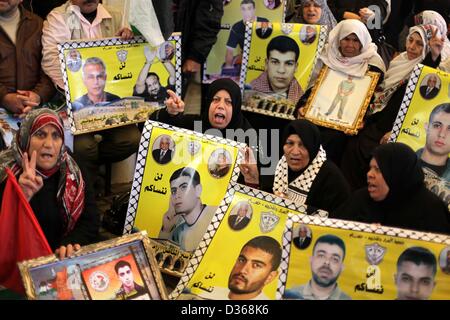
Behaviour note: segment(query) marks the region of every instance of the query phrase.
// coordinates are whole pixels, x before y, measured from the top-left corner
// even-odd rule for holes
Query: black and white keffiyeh
[[[288,181],[288,164],[284,155],[279,161],[276,168],[273,189],[274,194],[284,194],[291,200],[299,204],[303,204],[305,203],[313,182],[320,170],[326,159],[326,152],[320,145],[319,151],[312,162],[308,166],[295,180],[290,183]]]

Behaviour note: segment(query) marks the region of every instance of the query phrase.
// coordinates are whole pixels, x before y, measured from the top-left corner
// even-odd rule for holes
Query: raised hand
[[[444,40],[446,39],[438,35],[438,30],[437,28],[433,28],[432,32],[432,36],[430,40],[429,41],[430,50],[432,55],[433,60],[436,61],[436,60],[439,56],[440,55],[444,45]]]
[[[157,53],[157,49],[151,49],[150,47],[146,46],[144,48],[144,54],[146,58],[146,62],[151,64],[156,56]]]
[[[22,165],[23,171],[19,178],[18,182],[27,200],[30,201],[33,196],[41,189],[43,185],[43,181],[42,177],[36,174],[36,164],[37,154],[34,150],[32,154],[30,160],[28,160],[28,156],[27,151],[23,153],[22,161]]]
[[[184,112],[185,105],[182,99],[179,97],[171,90],[167,90],[168,95],[169,93],[169,97],[170,98],[166,99],[165,104],[167,108],[167,112],[172,115],[176,115],[180,113]]]
[[[253,152],[249,147],[245,147],[245,148],[239,151],[243,154],[243,159],[240,165],[240,169],[246,183],[253,184],[259,184],[259,174],[258,169],[256,164],[256,160],[253,154]]]

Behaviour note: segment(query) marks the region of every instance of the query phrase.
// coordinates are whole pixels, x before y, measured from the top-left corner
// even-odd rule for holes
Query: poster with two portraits
[[[193,252],[206,231],[217,208],[225,194],[230,181],[235,182],[239,175],[239,166],[242,156],[240,151],[245,145],[231,140],[175,127],[165,124],[148,120],[145,124],[141,139],[135,172],[124,229],[124,233],[130,233],[134,228],[147,231],[149,237],[171,242],[179,247],[183,252]]]
[[[67,110],[72,132],[74,135],[98,131],[139,122],[144,122],[153,111],[164,106],[168,88],[181,96],[181,47],[180,34],[174,33],[169,39],[157,48],[151,47],[143,37],[139,36],[127,41],[117,38],[108,38],[96,40],[72,41],[58,44],[59,55],[65,87],[65,95],[68,106]]]
[[[393,127],[389,142],[403,142],[411,147],[421,159],[427,187],[444,201],[450,210],[450,163],[449,159],[450,151],[450,74],[445,72],[422,65],[418,65],[413,71],[408,83],[406,92],[400,109]]]
[[[196,299],[245,300],[313,299],[326,298],[315,295],[317,284],[327,291],[329,299],[387,300],[413,298],[422,299],[450,299],[450,236],[419,232],[327,218],[326,212],[315,216],[305,216],[306,207],[258,190],[232,183],[200,244],[196,250],[178,285],[169,297],[173,299]],[[243,226],[236,222],[236,215],[246,218]]]

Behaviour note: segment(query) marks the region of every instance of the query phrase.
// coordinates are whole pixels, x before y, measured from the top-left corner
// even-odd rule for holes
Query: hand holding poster
[[[427,188],[437,195],[450,207],[450,163],[449,159],[450,151],[450,74],[418,64],[414,70],[409,81],[406,93],[392,131],[389,142],[402,142],[408,145],[415,151],[421,160]]]
[[[137,37],[130,41],[125,41],[115,38],[96,41],[78,41],[66,42],[58,45],[60,55],[62,72],[64,77],[66,96],[73,133],[78,134],[106,129],[138,122],[144,122],[152,112],[164,104],[168,88],[181,94],[181,82],[180,39],[179,35],[174,34],[170,39],[157,48],[153,48],[141,38]]]
[[[27,295],[29,299],[46,300],[152,300],[167,299],[167,294],[154,255],[150,241],[145,232],[141,232],[83,247],[71,256],[59,261],[55,255],[37,258],[19,263],[19,267],[26,290]]]
[[[200,241],[226,191],[229,182],[237,180],[239,173],[238,165],[241,157],[239,151],[244,145],[233,141],[206,135],[156,122],[147,121],[143,132],[126,221],[124,232],[130,232],[134,226],[142,230],[147,230],[150,237],[172,240],[186,251],[194,251]]]

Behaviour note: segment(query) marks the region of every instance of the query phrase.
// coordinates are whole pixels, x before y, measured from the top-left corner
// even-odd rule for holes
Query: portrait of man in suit
[[[252,210],[251,205],[246,201],[244,201],[237,204],[230,214],[229,218],[228,219],[228,223],[231,229],[237,231],[241,230],[247,226],[251,219],[252,214]]]
[[[256,29],[256,34],[259,38],[264,39],[265,39],[269,38],[272,33],[272,25],[270,22],[266,22],[265,21],[261,22],[257,22]]]
[[[152,152],[153,157],[156,162],[160,164],[166,164],[171,161],[173,154],[173,150],[170,148],[171,144],[173,145],[172,139],[168,136],[163,134],[160,138],[159,143],[159,148],[154,148]],[[155,141],[156,145],[157,141]]]
[[[293,238],[293,243],[295,247],[302,250],[307,248],[310,244],[312,239],[311,231],[306,225],[302,224],[300,226],[298,230],[298,234],[297,236]]]
[[[423,98],[428,100],[431,99],[435,98],[438,94],[440,89],[440,82],[437,76],[433,74],[429,74],[428,79],[425,78],[420,87],[420,93]],[[424,84],[426,79],[426,85]]]

